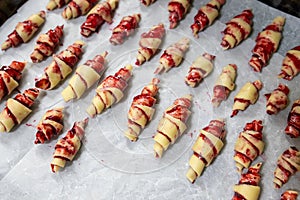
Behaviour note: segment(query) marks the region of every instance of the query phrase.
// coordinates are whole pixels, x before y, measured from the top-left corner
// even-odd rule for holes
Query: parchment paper
[[[85,111],[95,93],[96,85],[90,89],[82,99],[65,103],[59,94],[66,86],[70,77],[53,91],[42,91],[34,107],[33,112],[25,121],[10,133],[0,135],[0,149],[2,158],[0,162],[0,199],[150,199],[230,199],[233,195],[232,187],[239,181],[240,176],[236,171],[233,159],[235,140],[247,122],[257,119],[263,120],[264,127],[263,134],[266,145],[264,153],[252,163],[263,162],[260,199],[279,199],[280,194],[287,189],[299,189],[300,183],[299,173],[294,176],[279,191],[273,188],[273,174],[278,156],[291,145],[300,146],[300,139],[291,139],[284,134],[286,119],[292,103],[285,110],[274,116],[268,116],[265,112],[266,101],[264,94],[269,93],[281,83],[287,84],[291,91],[289,97],[291,102],[300,97],[299,76],[290,82],[277,78],[286,51],[300,44],[300,20],[276,10],[256,1],[246,0],[242,2],[237,0],[228,1],[223,7],[219,19],[210,27],[200,33],[198,39],[193,38],[190,28],[198,8],[206,3],[195,1],[189,13],[175,30],[169,30],[167,1],[158,1],[149,7],[144,7],[139,1],[121,0],[112,25],[104,24],[99,32],[88,38],[81,37],[79,27],[85,21],[85,16],[66,21],[61,16],[62,8],[48,13],[46,22],[39,33],[44,33],[58,25],[64,24],[64,40],[57,52],[63,50],[75,41],[80,39],[86,42],[84,55],[78,65],[107,50],[108,68],[101,80],[127,64],[134,64],[141,33],[148,31],[150,27],[163,22],[167,30],[167,34],[161,47],[163,50],[182,37],[190,38],[191,44],[181,65],[165,74],[154,76],[153,72],[158,65],[159,58],[163,51],[159,52],[154,58],[140,67],[134,67],[133,76],[121,102],[97,117],[89,121],[82,147],[72,163],[68,163],[64,169],[56,174],[51,173],[50,165],[55,144],[58,138],[46,144],[34,145],[36,126],[46,110],[58,106],[65,106],[64,132],[59,137],[63,137],[75,121],[81,120],[88,116]],[[211,119],[220,118],[226,119],[227,135],[225,145],[221,153],[193,185],[184,177],[188,167],[188,161],[192,153],[191,147],[201,129],[207,125]],[[167,150],[161,159],[153,158],[153,135],[164,110],[177,98],[185,94],[193,94],[192,114],[188,122],[188,128],[185,134]],[[145,129],[136,143],[129,142],[123,135],[127,127],[127,113],[133,97],[154,77],[161,79],[160,86],[159,99],[153,120]],[[278,53],[274,54],[268,66],[263,69],[262,73],[255,73],[248,65],[256,35],[278,15],[286,16],[286,24],[284,28],[283,37]],[[251,37],[232,50],[223,51],[220,45],[225,23],[243,10],[251,7],[255,17]],[[19,90],[21,91],[34,86],[34,79],[41,76],[45,67],[52,61],[51,57],[39,64],[32,64],[29,57],[34,47],[38,33],[30,42],[4,52],[0,53],[0,65],[8,65],[12,60],[28,61]],[[238,66],[236,88],[219,108],[212,108],[211,101],[213,86],[223,67],[232,62]],[[235,117],[230,119],[234,96],[245,83],[259,78],[264,85],[257,103]],[[184,82],[184,78],[193,60],[205,52],[216,55],[214,71],[196,88],[189,88]],[[112,46],[108,40],[111,35],[111,30],[118,24],[122,17],[134,13],[141,13],[142,17],[139,29],[120,46]],[[32,14],[46,8],[47,0],[34,1],[30,0],[0,28],[1,44],[18,22],[23,21]],[[7,98],[0,103],[0,109],[4,108]],[[10,97],[15,96],[15,91]]]

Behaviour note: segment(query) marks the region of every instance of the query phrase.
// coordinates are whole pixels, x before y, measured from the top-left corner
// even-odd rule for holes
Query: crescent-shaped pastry
[[[113,29],[112,34],[109,40],[113,45],[118,45],[123,44],[126,38],[127,38],[135,32],[136,28],[138,28],[139,23],[141,19],[141,15],[139,14],[134,14],[132,15],[126,16],[122,18],[118,25]]]
[[[257,72],[261,72],[262,68],[266,66],[268,63],[271,57],[277,50],[282,37],[282,33],[283,27],[285,23],[285,18],[280,16],[279,16],[274,19],[272,23],[265,27],[262,32],[260,32],[256,38],[256,44],[252,51],[253,54],[249,62],[249,65]]]
[[[183,59],[185,52],[188,50],[190,41],[188,38],[181,38],[180,40],[175,43],[174,43],[168,47],[167,48],[163,53],[160,58],[159,63],[160,63],[154,73],[157,74],[169,71],[171,68],[179,66]]]
[[[85,21],[81,26],[81,35],[88,37],[93,33],[97,31],[104,22],[111,24],[114,12],[114,11],[117,7],[119,0],[106,0],[106,1],[99,3],[93,7],[87,15],[87,17]]]
[[[19,83],[22,77],[22,73],[26,65],[26,62],[24,62],[12,61],[10,65],[8,66],[2,66],[0,69],[0,100],[2,100],[5,96],[9,95],[13,91],[19,86]]]
[[[84,42],[82,41],[76,41],[66,49],[62,51],[57,55],[53,55],[53,61],[44,70],[44,74],[40,79],[36,80],[35,85],[38,88],[46,90],[50,90],[57,86],[60,82],[64,80],[72,71],[74,67],[77,63],[78,62],[83,51],[82,47],[84,46]]]
[[[101,113],[106,109],[110,108],[112,105],[117,103],[122,99],[124,95],[124,91],[127,87],[128,83],[127,83],[132,76],[132,65],[129,64],[122,68],[117,72],[113,75],[106,77],[96,89],[96,94],[92,100],[91,104],[89,106],[86,111],[91,117],[95,117],[96,115]]]
[[[85,134],[84,129],[88,122],[88,118],[87,118],[82,121],[78,121],[74,123],[73,127],[68,131],[66,135],[57,142],[55,146],[55,151],[53,155],[53,159],[51,163],[51,168],[54,173],[58,171],[62,168],[64,168],[67,161],[72,161],[75,156],[79,150],[81,146],[81,142]]]
[[[65,26],[61,25],[63,26],[56,26],[56,28],[54,29],[50,29],[47,33],[39,35],[39,36],[36,43],[37,43],[35,47],[34,46],[34,50],[30,56],[31,59],[33,63],[36,63],[41,61],[45,59],[53,54],[55,49],[57,48],[60,43],[61,39],[63,35],[63,27]]]
[[[280,78],[282,78],[288,80],[292,80],[300,71],[300,46],[297,46],[287,52],[282,64],[281,71],[281,73],[277,76]]]
[[[61,132],[64,126],[63,125],[63,118],[64,116],[62,107],[58,107],[60,108],[54,108],[46,111],[46,112],[40,121],[37,126],[36,139],[34,142],[36,144],[42,143],[42,144],[46,142],[46,141],[50,141],[53,137],[58,136]]]
[[[82,96],[84,92],[98,81],[106,69],[106,59],[107,52],[104,52],[104,53],[100,55],[96,55],[93,59],[94,60],[87,60],[85,64],[81,65],[76,69],[75,73],[71,78],[68,85],[62,92],[63,100],[68,101],[72,99],[78,99]]]
[[[157,0],[140,0],[142,4],[145,4],[143,5],[148,6],[155,2]]]
[[[32,111],[30,108],[31,108],[34,103],[35,99],[37,98],[39,94],[39,90],[35,88],[31,88],[26,90],[22,93],[18,93],[14,98],[9,98],[6,103],[6,105],[2,112],[0,114],[0,132],[10,132],[12,128],[16,125],[21,123]]]
[[[76,18],[80,16],[84,15],[89,12],[89,10],[99,1],[97,0],[72,0],[72,1],[68,3],[67,7],[65,8],[64,9],[62,13],[62,17],[66,19],[67,20],[74,18]]]
[[[186,95],[182,97],[175,100],[171,106],[165,110],[162,118],[159,123],[154,139],[155,144],[154,145],[154,151],[155,157],[161,158],[163,153],[163,152],[167,150],[170,144],[174,144],[176,142],[177,138],[179,138],[187,128],[187,127],[186,123],[191,113],[190,109],[191,105],[192,96],[190,95]]]
[[[222,101],[225,101],[228,97],[231,91],[234,90],[235,86],[235,82],[237,70],[237,66],[234,64],[229,64],[223,68],[221,73],[215,83],[213,90],[213,94],[212,103],[214,107],[218,107]]]
[[[170,24],[169,28],[172,29],[176,28],[180,21],[184,18],[188,11],[191,6],[191,0],[172,0],[168,3],[169,19]]]
[[[47,10],[51,11],[57,8],[61,8],[69,3],[70,0],[49,0],[49,1],[46,7],[47,9]]]
[[[236,166],[239,173],[241,173],[244,168],[248,168],[253,161],[260,155],[263,153],[264,149],[264,145],[262,131],[263,127],[262,122],[261,120],[254,120],[250,123],[247,123],[243,130],[239,135],[236,141],[234,149],[235,150],[234,161],[236,162]]]
[[[164,25],[160,23],[160,24],[153,26],[149,31],[142,34],[139,43],[139,48],[137,56],[137,59],[135,63],[137,65],[141,65],[146,61],[150,60],[156,53],[161,43],[163,38],[165,35],[165,30]]]
[[[128,139],[132,141],[136,141],[141,132],[150,121],[151,121],[154,114],[155,110],[154,106],[156,102],[156,98],[155,98],[157,94],[159,89],[158,85],[159,81],[159,79],[155,78],[153,78],[151,82],[146,86],[143,88],[140,94],[134,97],[130,108],[128,112],[128,129],[124,134]]]
[[[224,144],[223,141],[226,135],[225,124],[224,119],[218,119],[210,121],[208,126],[205,127],[201,130],[199,135],[192,148],[193,152],[194,152],[189,161],[189,168],[186,174],[187,179],[193,184],[199,176],[200,177],[205,167],[208,167],[212,162],[218,155],[222,149]]]
[[[199,8],[198,12],[197,13],[194,17],[194,22],[191,26],[191,27],[194,37],[198,38],[198,33],[203,30],[207,27],[211,25],[219,15],[220,9],[223,4],[225,4],[226,0],[212,0],[209,2],[204,6]]]
[[[246,9],[248,10],[245,10],[240,14],[231,19],[230,21],[226,23],[226,27],[224,31],[222,32],[224,35],[222,39],[221,46],[222,46],[224,50],[233,48],[240,44],[240,43],[248,37],[252,30],[252,20],[254,15],[253,14],[251,9]]]
[[[259,91],[262,87],[263,85],[261,81],[259,80],[257,80],[253,82],[247,82],[240,90],[236,95],[234,98],[234,103],[233,105],[231,117],[233,117],[238,114],[239,111],[243,111],[247,109],[247,107],[251,104],[255,104],[259,96]]]
[[[46,15],[45,11],[41,11],[37,13],[32,15],[26,20],[17,24],[13,32],[12,32],[8,35],[8,39],[2,44],[2,50],[5,50],[11,47],[15,47],[22,43],[27,43],[39,29],[43,24],[44,24]]]
[[[272,91],[272,93],[265,94],[267,101],[266,106],[266,110],[267,114],[271,115],[276,114],[287,107],[288,101],[289,101],[288,96],[290,90],[289,90],[288,86],[285,85],[280,83],[276,89]]]
[[[262,165],[262,163],[258,163],[257,165],[251,166],[245,174],[242,174],[242,176],[239,182],[239,183],[234,186],[234,195],[232,199],[233,200],[239,200],[243,199],[250,200],[258,200],[260,195],[260,190],[261,190],[259,185],[261,177],[260,173],[260,169]]]
[[[280,156],[277,161],[277,166],[274,172],[274,181],[273,179],[274,187],[277,188],[281,188],[283,184],[287,183],[288,179],[289,181],[290,176],[294,175],[296,172],[300,171],[300,152],[296,147],[292,146],[291,147],[283,152]]]
[[[287,190],[281,194],[281,196],[280,200],[297,200],[298,194],[298,192],[293,190]]]
[[[287,120],[287,125],[285,129],[285,133],[291,137],[294,138],[296,138],[300,136],[300,99],[296,99],[298,100],[295,100],[289,113]]]
[[[207,53],[205,53],[202,55],[197,57],[193,62],[189,69],[188,73],[185,78],[185,81],[187,85],[191,87],[195,87],[199,85],[202,80],[203,79],[209,75],[212,71],[214,66],[213,63],[214,58],[215,60],[215,56],[211,55]]]

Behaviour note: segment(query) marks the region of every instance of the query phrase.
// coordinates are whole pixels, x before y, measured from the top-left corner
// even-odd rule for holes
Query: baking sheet
[[[65,36],[60,51],[79,39],[86,42],[85,52],[79,64],[83,64],[87,60],[104,51],[108,51],[108,68],[102,78],[115,72],[126,64],[134,64],[140,35],[152,26],[162,22],[167,27],[167,34],[161,47],[164,49],[182,37],[190,37],[191,43],[184,61],[178,68],[171,69],[168,73],[156,76],[153,74],[162,51],[151,60],[140,67],[134,67],[132,79],[121,102],[90,121],[86,129],[86,136],[83,142],[83,146],[73,162],[68,164],[61,172],[55,174],[51,173],[50,164],[57,139],[43,145],[33,145],[36,131],[35,127],[46,110],[55,106],[65,106],[65,126],[63,136],[76,120],[84,119],[87,115],[85,111],[95,93],[96,86],[90,89],[84,98],[66,103],[57,95],[66,87],[68,80],[52,91],[42,91],[33,112],[14,132],[0,135],[0,148],[3,156],[0,162],[0,191],[1,199],[55,199],[59,198],[74,199],[86,199],[91,198],[108,199],[230,199],[233,194],[232,187],[239,179],[232,157],[234,144],[239,133],[247,122],[257,119],[263,120],[264,127],[265,153],[253,162],[263,162],[261,199],[277,199],[285,189],[298,189],[300,184],[299,173],[292,177],[288,183],[278,190],[273,189],[272,179],[278,156],[291,145],[300,146],[299,139],[290,139],[282,133],[286,125],[286,118],[292,103],[286,109],[275,116],[265,115],[265,99],[263,95],[272,91],[281,83],[287,84],[292,91],[289,97],[292,102],[299,97],[299,77],[289,82],[277,78],[283,58],[287,50],[299,44],[300,19],[285,14],[256,1],[247,0],[242,4],[236,0],[228,1],[222,8],[220,18],[210,27],[199,34],[199,39],[194,39],[189,27],[198,8],[206,2],[194,2],[194,6],[186,17],[175,30],[168,30],[167,1],[159,1],[147,8],[136,1],[122,0],[115,14],[114,23],[110,25],[104,24],[98,34],[94,34],[89,38],[83,38],[79,32],[85,17],[65,21],[61,16],[62,8],[48,13],[46,22],[39,33],[43,33],[56,26],[64,24]],[[225,146],[221,153],[194,184],[190,184],[185,177],[189,158],[192,154],[191,146],[198,135],[199,130],[208,124],[210,120],[220,117],[225,118],[227,133]],[[155,130],[164,110],[178,97],[185,94],[193,94],[192,113],[186,133],[173,145],[167,151],[161,159],[154,159],[152,148]],[[132,98],[154,77],[161,79],[159,96],[159,100],[153,120],[142,133],[137,143],[130,143],[122,134],[126,127],[126,117]],[[277,15],[287,16],[280,48],[273,56],[268,67],[264,68],[261,74],[252,71],[248,64],[257,33]],[[222,37],[220,33],[225,27],[224,23],[243,10],[251,7],[255,15],[252,35],[239,46],[229,51],[223,51],[219,45]],[[1,53],[0,59],[1,65],[7,65],[13,60],[24,60],[28,61],[19,90],[23,90],[34,85],[34,79],[41,76],[44,68],[51,62],[51,57],[39,64],[31,64],[29,57],[35,45],[36,37],[28,43]],[[223,67],[232,62],[238,66],[238,75],[236,81],[236,88],[225,102],[218,108],[212,108],[210,102],[214,83]],[[216,56],[214,71],[196,88],[190,88],[184,84],[184,78],[193,60],[206,51]],[[260,79],[264,84],[258,102],[233,118],[230,117],[234,96],[245,82]],[[139,30],[121,46],[113,46],[108,42],[112,28],[118,24],[122,17],[134,13],[141,13],[142,17]],[[20,10],[1,27],[0,32],[3,36],[9,34],[18,21],[22,21],[28,16],[45,8],[47,1],[29,1]],[[6,101],[1,101],[0,108],[4,107]],[[2,37],[1,43],[7,38]]]

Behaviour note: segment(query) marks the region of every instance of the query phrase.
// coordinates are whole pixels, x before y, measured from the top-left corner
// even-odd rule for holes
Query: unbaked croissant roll
[[[298,100],[295,100],[289,113],[287,120],[287,125],[285,129],[285,133],[291,137],[294,138],[296,138],[300,136],[300,99],[296,99]]]
[[[192,97],[191,95],[186,95],[182,97],[175,100],[171,106],[165,110],[162,118],[159,123],[154,139],[155,143],[153,148],[154,148],[155,157],[159,157],[158,158],[162,157],[163,152],[167,150],[170,144],[174,144],[176,142],[177,138],[179,138],[187,128],[187,127],[186,123],[191,113],[190,109],[191,105]]]
[[[141,15],[139,14],[135,14],[127,16],[126,16],[122,18],[119,24],[113,29],[112,34],[109,40],[113,45],[119,45],[124,43],[124,40],[135,32],[136,28],[138,28],[139,23],[141,19]]]
[[[248,168],[253,161],[260,155],[263,153],[264,149],[264,145],[262,131],[263,127],[262,122],[261,120],[254,120],[250,123],[247,123],[243,130],[239,135],[236,141],[234,149],[235,151],[234,160],[236,163],[237,170],[241,173],[244,168]]]
[[[48,11],[49,10],[51,11],[57,8],[61,8],[69,3],[70,0],[49,0],[49,1],[46,7]]]
[[[226,135],[225,124],[223,119],[210,120],[208,127],[207,126],[201,130],[199,135],[192,148],[193,152],[194,152],[189,161],[190,168],[188,170],[186,174],[187,179],[193,184],[197,178],[200,177],[205,167],[208,167],[212,162],[218,155],[222,149],[224,144],[223,141]]]
[[[234,90],[235,86],[235,81],[237,69],[237,66],[234,64],[229,64],[223,68],[221,73],[216,81],[216,82],[213,89],[213,94],[212,103],[214,107],[218,107],[222,101],[225,101],[228,97],[231,91]]]
[[[128,82],[132,75],[132,65],[128,65],[120,69],[113,75],[106,77],[96,89],[96,94],[86,111],[91,117],[95,117],[96,115],[101,113],[106,109],[119,102],[123,97],[124,93],[123,93],[126,88],[127,88]]]
[[[39,94],[39,90],[35,88],[31,88],[26,90],[22,93],[18,93],[14,98],[9,98],[6,103],[6,105],[4,109],[0,114],[0,132],[10,132],[12,128],[16,125],[21,123],[32,111],[30,108],[31,108],[34,103],[35,99],[37,98]]]
[[[271,93],[265,94],[267,101],[266,106],[266,110],[267,114],[271,115],[276,114],[280,111],[286,108],[288,103],[288,95],[290,90],[289,90],[288,86],[285,85],[280,83],[276,89]]]
[[[272,55],[277,51],[282,35],[282,30],[285,22],[285,18],[280,16],[279,16],[274,19],[272,23],[265,27],[262,32],[260,32],[256,38],[256,44],[252,51],[253,54],[251,60],[250,58],[249,65],[257,72],[261,72],[262,68],[267,65]]]
[[[280,200],[297,200],[298,194],[298,192],[293,190],[286,190],[285,192],[281,194],[281,196]]]
[[[230,21],[226,23],[226,27],[224,31],[222,32],[224,35],[222,39],[221,46],[222,46],[224,50],[233,48],[240,44],[240,43],[248,37],[252,30],[252,24],[253,14],[251,9],[246,9],[248,10],[245,10],[240,14],[231,19]]]
[[[252,83],[251,82],[247,82],[240,90],[236,95],[234,98],[234,103],[233,105],[231,117],[236,116],[239,111],[243,111],[247,109],[247,107],[251,104],[255,104],[259,96],[259,91],[262,87],[263,85],[261,81],[259,80],[257,80]]]
[[[277,188],[281,188],[283,184],[284,184],[289,180],[290,176],[294,175],[296,172],[300,171],[300,152],[296,147],[292,146],[291,147],[283,152],[280,156],[277,161],[277,166],[274,172],[274,181],[273,179],[274,187]]]
[[[281,73],[277,76],[280,78],[282,78],[288,80],[292,80],[300,71],[299,62],[300,64],[300,46],[297,46],[287,52],[282,64],[281,71]]]
[[[188,50],[190,41],[188,38],[181,38],[180,40],[175,43],[174,43],[168,47],[167,48],[163,53],[160,58],[159,62],[160,64],[157,68],[154,73],[157,74],[164,72],[166,72],[172,68],[175,67],[179,66],[183,59],[183,57],[186,51]]]
[[[73,127],[68,131],[66,135],[57,142],[55,146],[55,151],[53,155],[53,159],[51,163],[51,168],[54,173],[65,167],[66,161],[72,161],[75,156],[79,150],[81,146],[81,142],[85,134],[84,129],[88,122],[88,118],[87,118],[82,121],[78,121],[74,123]]]
[[[54,108],[46,111],[46,113],[45,113],[40,121],[37,126],[36,139],[34,142],[35,144],[42,143],[42,144],[46,141],[50,141],[53,137],[58,136],[61,132],[64,126],[63,125],[63,118],[64,116],[62,107],[58,107],[60,108]]]
[[[84,42],[82,41],[76,41],[66,49],[62,51],[57,55],[53,55],[53,61],[44,70],[44,75],[39,79],[35,82],[35,86],[38,88],[46,90],[50,90],[57,86],[60,82],[64,80],[72,71],[74,67],[77,63],[78,62],[83,51],[82,47],[84,46]]]
[[[128,112],[128,129],[124,134],[128,139],[132,141],[136,141],[141,132],[150,121],[151,121],[154,114],[155,110],[154,106],[156,102],[156,98],[155,97],[157,94],[159,89],[158,85],[159,81],[159,79],[155,78],[153,78],[151,83],[144,87],[139,95],[138,95],[134,97],[130,108]]]
[[[165,34],[165,30],[164,25],[160,23],[160,24],[153,26],[149,31],[142,34],[139,43],[139,48],[137,56],[137,59],[135,63],[137,65],[141,65],[146,61],[150,60],[156,53],[160,45]]]
[[[148,6],[155,2],[157,0],[140,0],[142,4],[145,4],[143,5]]]
[[[211,55],[207,53],[205,53],[201,56],[199,56],[193,61],[192,65],[191,65],[187,75],[186,74],[185,80],[186,84],[190,86],[191,87],[196,87],[202,80],[204,78],[210,74],[213,69],[214,65],[213,66],[213,61],[215,57],[216,56]]]
[[[209,3],[204,6],[199,8],[198,12],[194,17],[194,22],[191,26],[192,31],[194,36],[198,38],[198,33],[203,30],[207,27],[211,25],[219,15],[220,9],[223,4],[225,4],[226,0],[211,0]]]
[[[62,17],[68,20],[73,18],[77,18],[78,17],[86,14],[98,1],[99,0],[72,0],[72,1],[68,3],[67,7],[63,10],[62,15]]]
[[[233,200],[239,200],[243,199],[250,200],[258,200],[260,195],[260,190],[261,190],[259,185],[261,177],[260,173],[260,169],[262,165],[262,163],[258,163],[255,165],[250,167],[246,173],[241,175],[243,176],[241,178],[239,182],[239,183],[234,186],[234,195],[232,199]]]
[[[65,26],[61,25],[63,26],[56,26],[56,28],[54,29],[50,29],[47,33],[39,35],[39,36],[36,43],[37,43],[35,47],[34,46],[34,50],[30,56],[32,62],[36,63],[41,61],[52,55],[54,52],[55,48],[57,48],[60,43],[61,39],[63,35],[63,27]]]
[[[170,0],[169,4],[168,2],[169,20],[170,24],[169,28],[172,29],[174,29],[185,16],[186,15],[188,11],[191,6],[191,0]]]
[[[1,100],[6,96],[8,95],[17,88],[22,77],[22,73],[26,65],[26,62],[24,62],[12,61],[10,65],[8,66],[2,66],[0,69],[0,100]]]
[[[76,69],[75,73],[71,78],[68,85],[62,92],[63,100],[68,101],[72,99],[78,99],[82,96],[84,92],[98,81],[106,69],[106,59],[107,52],[102,53],[104,54],[98,55],[97,55],[91,60],[86,61],[86,63],[80,66]]]
[[[27,43],[39,29],[43,24],[44,24],[46,15],[45,11],[41,11],[36,14],[31,15],[28,19],[22,22],[19,22],[16,26],[13,32],[8,35],[8,39],[2,44],[2,50],[5,50],[11,47],[15,47],[22,43]]]
[[[100,3],[94,6],[89,12],[85,21],[81,26],[81,35],[85,36],[86,37],[90,36],[91,34],[97,31],[104,22],[111,24],[112,22],[113,15],[114,11],[116,8],[119,1],[120,0],[107,0],[105,1]]]

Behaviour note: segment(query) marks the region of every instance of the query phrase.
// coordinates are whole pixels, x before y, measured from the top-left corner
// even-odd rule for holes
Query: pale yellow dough
[[[206,5],[200,8],[201,11],[206,15],[209,20],[208,21],[208,25],[211,25],[215,20],[219,14],[219,10],[221,6],[220,2],[217,0],[211,0],[208,4],[212,5],[217,7],[219,9],[215,9],[211,7]]]
[[[63,0],[63,5],[60,3],[62,0],[50,0],[47,5],[46,8],[49,10],[53,10],[58,7],[61,8],[59,7],[63,7],[62,6],[67,4],[70,0]]]
[[[13,90],[19,86],[19,83],[16,81],[11,77],[10,77],[8,73],[4,71],[0,71],[0,79],[1,77],[7,89],[7,94],[10,94]],[[10,78],[7,78],[8,77]]]
[[[92,14],[96,14],[101,16],[104,21],[110,24],[111,22],[112,24],[112,15],[108,14],[105,12],[100,13],[99,10],[101,10],[103,8],[108,9],[115,10],[117,5],[119,1],[120,0],[106,0],[106,1],[99,3],[92,8],[88,13],[87,16]]]
[[[241,132],[235,144],[234,150],[244,155],[248,155],[246,156],[250,158],[255,158],[260,155],[261,155],[264,149],[264,142],[254,137],[257,132],[255,131],[250,130],[246,130],[246,131]],[[238,156],[235,155],[234,158],[236,165],[237,168],[240,173],[242,172],[243,168],[248,168],[251,163],[251,159],[249,162],[246,162]],[[259,152],[257,154],[256,150],[256,148]]]
[[[253,83],[249,82],[247,82],[240,90],[236,95],[234,99],[241,99],[249,101],[250,104],[254,104],[257,100],[259,95],[258,89],[255,87]],[[244,110],[247,108],[248,104],[244,102],[241,102],[238,100],[234,102],[233,109],[231,110]]]
[[[177,67],[182,61],[185,53],[189,47],[190,40],[187,38],[182,38],[177,42],[173,44],[168,47],[167,48],[161,57],[159,61],[160,64],[156,70],[156,72],[154,73],[166,72],[172,68],[172,67]],[[169,61],[164,55],[164,54],[168,54],[171,58],[174,63],[174,66],[172,65],[170,65]]]
[[[62,96],[65,101],[68,101],[75,98],[78,99],[82,96],[85,91],[97,82],[100,78],[103,72],[103,71],[99,74],[90,66],[84,64],[79,66],[76,70],[74,74],[71,78],[68,85],[62,92]],[[105,58],[108,52],[104,52],[101,56]]]
[[[72,161],[76,154],[80,148],[81,147],[81,143],[80,139],[76,134],[74,137],[70,139],[71,143],[73,143],[75,148],[75,153],[70,155],[67,157],[66,156],[63,152],[64,151],[55,151],[53,155],[55,157],[57,156],[58,158],[54,158],[51,163],[54,167],[55,168],[54,171],[57,172],[60,168],[64,168],[67,161],[58,157],[61,157],[68,158],[69,161]],[[60,140],[57,143],[57,145],[65,146],[64,143],[65,145],[64,141]]]
[[[234,192],[238,192],[236,193],[240,194],[248,200],[257,200],[259,199],[260,191],[260,187],[258,186],[249,185],[245,184],[241,184],[239,185],[235,185],[234,188]]]
[[[25,43],[29,41],[32,38],[33,34],[37,31],[31,31],[29,35],[28,36],[28,32],[23,25],[21,21],[16,27],[16,29],[15,29],[18,34],[22,39]],[[34,27],[32,28],[37,30],[45,21],[45,18],[41,17],[39,14],[35,14],[31,16],[26,20],[32,21],[32,23],[37,25],[37,27]]]
[[[202,130],[199,133],[205,135],[207,139],[211,142],[213,146],[207,145],[207,144],[203,139],[202,137],[198,137],[192,148],[193,151],[202,157],[207,161],[207,164],[206,164],[194,154],[190,157],[189,163],[190,167],[186,175],[187,179],[191,182],[194,182],[197,177],[201,176],[202,173],[205,167],[209,166],[215,157],[215,153],[213,149],[214,147],[216,150],[216,154],[220,154],[219,153],[223,147],[224,143],[221,139],[206,131]]]
[[[203,78],[207,76],[213,69],[213,67],[214,67],[212,62],[206,58],[202,56],[198,56],[196,59],[196,60],[193,61],[192,66],[192,67],[196,68],[201,69],[201,72],[205,71],[203,72],[206,72],[202,74],[202,76]]]
[[[77,7],[70,6],[70,2],[67,7],[66,7],[62,13],[63,18],[67,19],[67,20],[78,17],[80,13],[78,13],[77,8]],[[81,13],[81,15],[85,15],[89,10],[89,8],[91,5],[91,3],[87,0],[71,0],[77,4],[79,9],[80,9]]]
[[[82,121],[75,122],[72,129],[75,132],[68,132],[66,136],[58,141],[56,144],[59,148],[55,150],[54,154],[53,155],[53,159],[51,163],[52,170],[54,173],[65,167],[66,161],[72,161],[75,156],[80,148],[81,146],[81,141],[83,137],[84,133],[85,132],[83,132],[88,120],[86,119]],[[74,152],[73,153],[69,153],[66,151],[60,149],[61,147],[70,149]],[[69,135],[71,134],[75,134],[73,136]]]
[[[171,110],[175,105],[170,106],[172,107],[167,108],[164,114],[162,119],[161,119],[157,128],[157,131],[154,137],[154,147],[155,156],[160,157],[162,156],[163,152],[167,150],[170,144],[174,144],[176,142],[177,138],[181,136],[182,134],[187,128],[186,123],[168,114],[166,111]],[[192,95],[187,95],[183,97],[181,97],[190,100],[192,99]],[[188,116],[192,113],[189,110],[187,114]],[[171,141],[168,140],[170,139]]]
[[[215,85],[223,86],[230,90],[231,92],[235,87],[236,69],[230,64],[223,68],[221,73],[217,80],[216,79]]]
[[[274,44],[274,53],[277,50],[281,39],[282,33],[280,32],[269,30],[265,30],[265,31],[260,32],[258,37],[261,37],[266,38]],[[285,18],[280,16],[278,16],[273,20],[272,24],[275,24],[283,26],[283,25],[285,22]]]
[[[19,124],[30,114],[32,110],[28,108],[14,99],[11,98],[7,100],[7,107],[10,111],[16,118],[18,124]],[[12,118],[8,116],[6,112],[2,111],[0,114],[0,132],[8,132],[16,125],[12,119]]]
[[[92,100],[92,101],[91,105],[89,105],[86,111],[91,117],[93,117],[97,114],[103,113],[102,112],[102,111],[110,107],[114,104],[119,102],[123,97],[124,96],[123,91],[116,87],[104,87],[103,89],[103,81],[96,89],[96,94]],[[131,66],[133,65],[127,65],[125,68],[131,72],[133,67]]]

